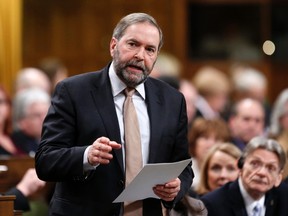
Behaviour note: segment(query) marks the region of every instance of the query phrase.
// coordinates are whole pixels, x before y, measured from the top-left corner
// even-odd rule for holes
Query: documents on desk
[[[114,203],[128,201],[132,201],[139,200],[147,198],[160,198],[155,195],[152,188],[158,184],[163,184],[178,177],[185,168],[191,161],[191,159],[181,161],[172,163],[163,163],[149,164],[145,165],[139,173],[129,185],[125,189],[113,202]]]

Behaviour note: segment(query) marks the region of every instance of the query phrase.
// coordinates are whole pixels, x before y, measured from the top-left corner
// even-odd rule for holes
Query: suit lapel
[[[273,216],[277,214],[274,212],[276,203],[278,201],[275,198],[277,197],[273,195],[273,190],[274,192],[273,188],[272,190],[267,192],[265,196],[265,205],[266,209],[265,216]]]
[[[161,112],[162,108],[163,95],[162,95],[160,90],[158,89],[156,85],[153,84],[149,78],[148,78],[145,83],[146,100],[147,104],[148,112],[150,123],[150,139],[149,158],[148,162],[151,163],[155,162],[156,157],[157,159],[157,154],[156,149],[158,149],[158,144],[160,143],[160,139],[162,132],[162,127],[161,123],[162,115],[163,112]]]
[[[233,211],[235,216],[247,216],[247,213],[244,201],[241,194],[239,186],[238,180],[237,180],[233,182],[229,185],[229,197],[228,195],[230,202],[231,200],[231,207]]]
[[[103,116],[102,120],[106,130],[107,136],[110,140],[113,140],[121,144],[120,130],[117,116],[114,103],[111,87],[110,81],[108,75],[108,68],[110,67],[106,67],[104,70],[100,71],[98,75],[100,79],[100,82],[95,80],[96,81],[92,84],[96,87],[92,91],[92,96],[95,103],[96,108],[98,111],[100,116]],[[120,149],[116,149],[112,151],[114,151],[116,158],[120,166],[123,173],[124,175],[123,159],[122,150]]]

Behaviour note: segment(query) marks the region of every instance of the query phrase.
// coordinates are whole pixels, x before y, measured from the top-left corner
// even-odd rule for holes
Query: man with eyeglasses
[[[238,166],[240,170],[239,178],[235,182],[230,182],[218,189],[203,196],[201,199],[204,203],[208,211],[208,216],[237,216],[280,216],[288,215],[288,186],[282,182],[282,178],[283,168],[286,162],[286,156],[279,143],[274,140],[261,137],[254,137],[246,146],[241,157],[238,162]]]

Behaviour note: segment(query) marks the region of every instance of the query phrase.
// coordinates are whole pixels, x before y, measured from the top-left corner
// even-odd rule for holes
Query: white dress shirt
[[[143,166],[147,164],[149,155],[150,129],[150,123],[147,109],[147,105],[145,101],[145,88],[143,83],[136,87],[136,90],[132,98],[137,114],[138,119],[141,138],[141,143]],[[115,71],[113,61],[109,68],[109,77],[111,84],[113,97],[118,120],[120,129],[121,140],[122,146],[123,158],[124,168],[125,166],[125,142],[124,138],[123,109],[125,98],[124,90],[127,86],[120,80]],[[88,171],[97,167],[98,166],[91,166],[88,162],[88,151],[90,147],[89,145],[84,152],[83,163],[84,171]]]
[[[132,98],[137,114],[140,132],[141,138],[142,157],[143,161],[143,165],[147,164],[149,155],[150,128],[149,115],[148,117],[147,105],[145,101],[145,89],[143,83],[136,87],[136,90]],[[125,142],[124,140],[123,109],[125,98],[124,90],[127,86],[120,80],[115,71],[113,61],[109,69],[109,76],[110,78],[116,111],[120,128],[121,138],[122,147],[124,166],[125,164]]]
[[[244,200],[245,205],[248,216],[254,216],[253,213],[253,209],[257,203],[260,205],[261,209],[260,216],[265,216],[265,213],[266,209],[264,204],[265,198],[265,196],[263,196],[258,200],[254,200],[248,193],[244,187],[243,183],[240,177],[238,181],[239,183],[240,191]]]

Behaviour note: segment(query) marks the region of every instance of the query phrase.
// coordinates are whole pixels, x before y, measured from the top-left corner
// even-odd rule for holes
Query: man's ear
[[[110,54],[112,58],[114,55],[115,50],[117,43],[118,40],[115,38],[113,36],[110,42]]]
[[[280,171],[281,172],[277,175],[276,180],[274,184],[275,187],[278,187],[282,181],[283,177],[283,171],[284,170]]]

